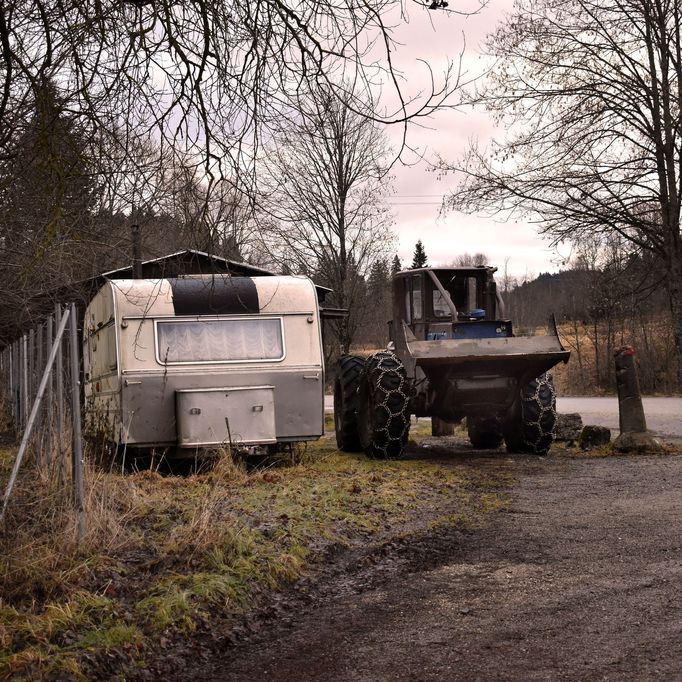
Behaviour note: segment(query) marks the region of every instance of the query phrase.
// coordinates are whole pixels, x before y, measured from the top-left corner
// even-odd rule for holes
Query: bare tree
[[[474,254],[464,253],[456,257],[447,267],[473,267],[488,264],[489,260],[486,254],[478,252]]]
[[[358,330],[357,338],[359,342],[370,348],[384,348],[388,338],[388,324],[392,317],[392,281],[390,269],[390,260],[386,257],[375,259],[367,279],[367,292],[364,319]]]
[[[682,98],[682,8],[677,0],[523,0],[488,42],[489,53],[497,59],[487,82],[471,99],[484,103],[509,129],[508,137],[487,153],[474,146],[463,164],[449,169],[463,171],[463,182],[446,201],[450,207],[467,211],[487,209],[524,213],[542,221],[542,231],[559,241],[579,242],[589,236],[617,235],[634,249],[656,255],[669,296],[678,361],[678,380],[682,386],[682,241],[680,231],[681,168],[680,105]]]
[[[262,203],[275,221],[267,237],[271,253],[287,264],[290,271],[310,274],[317,282],[333,289],[332,304],[349,310],[349,317],[334,322],[334,332],[341,349],[346,352],[352,342],[362,315],[365,279],[373,263],[392,246],[391,217],[383,199],[386,194],[386,157],[388,149],[383,132],[366,116],[354,113],[325,88],[312,93],[295,121],[277,135],[264,163],[269,175],[269,187]]]
[[[95,215],[99,218],[112,217],[111,224],[123,223],[125,227],[114,229],[110,235],[124,258],[129,259],[130,251],[129,236],[131,223],[137,223],[141,229],[143,256],[154,257],[185,248],[194,248],[233,259],[242,259],[249,252],[253,224],[251,207],[244,195],[236,191],[232,183],[221,179],[211,182],[198,170],[193,159],[157,142],[152,136],[130,143],[127,150],[109,137],[100,139],[92,157],[92,166],[97,172],[100,190]]]
[[[394,108],[371,113],[384,121],[403,121],[429,114],[447,98],[457,74],[448,66],[439,83],[433,75],[422,95],[412,100],[401,92],[399,75],[393,71],[392,54],[396,48],[391,36],[397,20],[404,16],[403,0],[373,0],[367,2],[316,0],[255,0],[247,2],[152,0],[60,0],[8,0],[0,5],[0,158],[15,155],[14,133],[32,106],[33,95],[46,77],[55,82],[71,113],[80,117],[93,129],[110,132],[123,146],[149,133],[202,166],[210,190],[217,179],[226,179],[240,186],[251,181],[255,156],[263,134],[272,122],[286,116],[302,88],[313,83],[325,82],[330,92],[354,108],[363,96],[380,79]]]

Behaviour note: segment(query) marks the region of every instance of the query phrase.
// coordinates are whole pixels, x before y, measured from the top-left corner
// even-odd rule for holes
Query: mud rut
[[[229,648],[204,665],[182,675],[182,679],[303,681],[308,680],[585,680],[682,679],[682,456],[593,459],[479,459],[476,466],[509,467],[517,477],[509,509],[498,514],[488,528],[466,534],[452,530],[395,546],[374,557],[348,556],[321,577],[309,598],[289,605],[257,634]]]

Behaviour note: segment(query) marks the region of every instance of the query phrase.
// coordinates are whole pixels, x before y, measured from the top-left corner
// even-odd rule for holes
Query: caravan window
[[[157,348],[157,360],[162,364],[276,361],[284,359],[284,347],[281,318],[248,318],[246,319],[157,321],[156,326]]]

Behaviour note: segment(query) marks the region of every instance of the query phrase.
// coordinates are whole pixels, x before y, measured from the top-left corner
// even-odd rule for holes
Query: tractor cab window
[[[405,306],[404,311],[404,319],[409,325],[414,321],[422,320],[424,316],[423,289],[423,277],[421,274],[407,277],[403,280],[404,284]]]
[[[459,313],[467,309],[467,278],[457,275],[452,278],[447,287],[451,296],[453,302]]]
[[[422,275],[417,275],[412,277],[412,310],[414,319],[419,320],[423,318],[422,286]]]
[[[448,283],[446,287],[459,314],[465,314],[478,307],[477,303],[478,299],[478,283],[476,277],[460,275],[455,275]],[[434,312],[437,316],[435,302],[434,297]]]
[[[432,301],[433,305],[433,313],[436,318],[447,318],[451,316],[450,309],[445,298],[438,289],[434,289]]]

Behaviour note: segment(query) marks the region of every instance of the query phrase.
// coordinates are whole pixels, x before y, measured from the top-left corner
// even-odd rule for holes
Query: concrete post
[[[631,346],[623,346],[615,351],[615,365],[619,402],[619,424],[621,432],[647,432],[646,421],[642,403],[635,360],[635,349]]]
[[[635,359],[635,349],[631,346],[624,346],[614,351],[619,404],[619,416],[620,434],[614,442],[614,448],[619,451],[626,452],[655,453],[662,450],[660,443],[648,433],[642,402]]]

